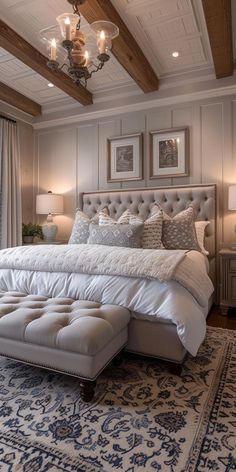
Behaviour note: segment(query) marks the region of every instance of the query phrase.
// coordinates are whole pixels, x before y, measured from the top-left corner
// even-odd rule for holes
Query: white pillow
[[[196,221],[195,224],[196,233],[198,242],[200,248],[202,253],[206,255],[209,255],[209,252],[205,249],[204,244],[205,233],[205,229],[209,224],[211,222],[207,221]]]

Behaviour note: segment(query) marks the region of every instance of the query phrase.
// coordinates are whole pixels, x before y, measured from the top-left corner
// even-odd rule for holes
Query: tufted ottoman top
[[[69,298],[49,298],[37,295],[27,295],[23,293],[15,292],[5,292],[0,294],[0,338],[6,338],[19,341],[78,353],[86,355],[94,355],[98,352],[120,332],[129,323],[130,317],[130,312],[125,308],[114,305],[102,305],[96,302],[80,300],[76,300]]]

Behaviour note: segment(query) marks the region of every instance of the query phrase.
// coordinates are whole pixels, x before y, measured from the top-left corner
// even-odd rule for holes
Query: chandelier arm
[[[91,75],[97,72],[103,68],[105,64],[104,62],[101,62],[95,67],[96,68],[90,71],[90,76],[93,76]],[[96,65],[94,64],[93,64],[94,66]]]

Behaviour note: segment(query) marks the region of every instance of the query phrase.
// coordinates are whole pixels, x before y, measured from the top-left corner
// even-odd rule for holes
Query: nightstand
[[[228,307],[236,307],[236,251],[228,248],[224,248],[219,251],[220,259],[220,306],[222,315],[227,315]]]

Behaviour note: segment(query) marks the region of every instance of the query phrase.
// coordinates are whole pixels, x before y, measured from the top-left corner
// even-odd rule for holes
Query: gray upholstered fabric
[[[5,355],[28,362],[91,379],[96,377],[114,355],[127,343],[128,331],[127,325],[130,319],[130,312],[125,308],[113,305],[100,304],[95,302],[74,300],[70,298],[49,298],[37,295],[28,295],[18,292],[6,292],[0,294],[0,354]]]
[[[144,220],[150,216],[151,208],[155,202],[160,204],[164,211],[172,217],[186,208],[187,203],[191,202],[196,211],[195,221],[205,220],[210,222],[205,237],[205,247],[209,254],[210,259],[215,258],[216,224],[216,186],[213,184],[205,185],[191,185],[175,187],[143,188],[137,189],[115,190],[110,190],[98,192],[89,192],[80,194],[79,206],[89,217],[93,217],[96,212],[102,207],[107,206],[112,217],[118,219],[123,212],[129,208],[133,213],[137,213]],[[214,264],[211,264],[212,268],[212,273]],[[214,274],[211,273],[212,279]]]
[[[75,219],[71,234],[69,239],[68,244],[86,244],[89,236],[89,227],[90,223],[97,224],[98,224],[99,218],[99,214],[108,214],[108,210],[109,209],[105,208],[104,209],[94,215],[91,219],[82,211],[78,210],[76,213]]]
[[[91,224],[89,229],[89,233],[88,244],[97,244],[113,246],[120,246],[125,247],[138,248],[142,247],[142,242],[143,224],[137,224],[129,225],[123,224],[116,224],[101,226]]]
[[[194,223],[194,210],[191,206],[176,215],[175,217],[171,218],[164,212],[163,216],[162,239],[163,244],[166,249],[181,249],[196,250],[200,250],[197,239],[195,226]]]

